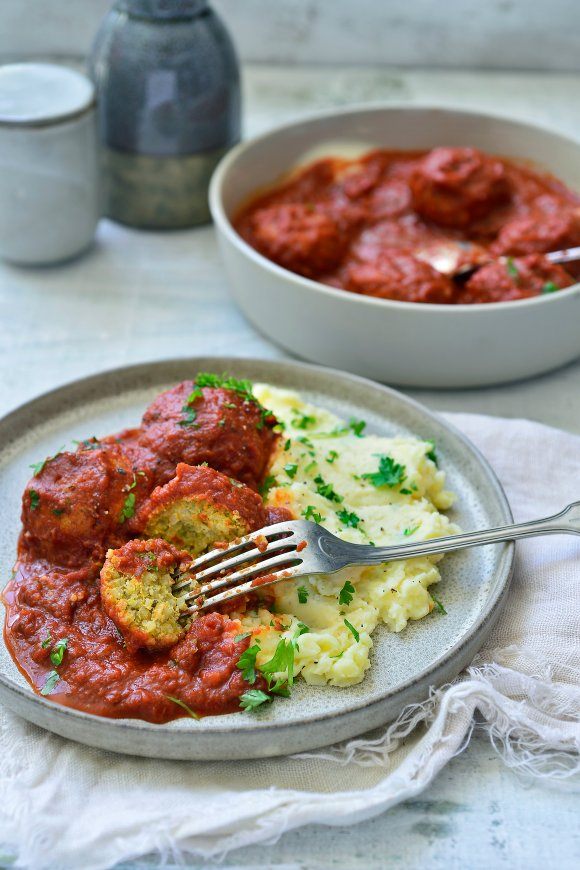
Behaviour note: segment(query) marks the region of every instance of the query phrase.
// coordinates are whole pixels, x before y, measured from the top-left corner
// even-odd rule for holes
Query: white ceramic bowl
[[[230,222],[237,209],[252,193],[272,184],[283,174],[318,157],[334,154],[353,156],[376,147],[424,149],[440,145],[473,146],[497,155],[523,159],[558,176],[572,188],[580,191],[580,142],[536,125],[480,113],[442,108],[392,105],[350,108],[322,114],[277,129],[234,148],[218,165],[210,186],[210,206],[234,296],[247,318],[266,336],[301,357],[386,382],[400,385],[447,388],[489,385],[528,377],[557,367],[580,356],[580,283],[559,293],[519,301],[461,306],[411,303],[377,299],[338,290],[294,274],[266,259],[240,238]]]

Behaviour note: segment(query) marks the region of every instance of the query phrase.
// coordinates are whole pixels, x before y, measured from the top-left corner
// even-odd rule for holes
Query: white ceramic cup
[[[89,246],[93,239],[100,214],[97,141],[93,86],[86,77],[70,69],[50,64],[24,63],[0,66],[0,256],[15,263],[26,265],[50,264],[73,257]]]

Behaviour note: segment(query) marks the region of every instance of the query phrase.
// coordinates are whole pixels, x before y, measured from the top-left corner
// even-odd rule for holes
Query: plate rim
[[[50,717],[82,724],[87,723],[105,733],[109,729],[126,734],[152,733],[173,736],[187,734],[192,737],[230,735],[234,734],[270,737],[299,725],[311,726],[379,707],[442,670],[479,636],[487,623],[493,624],[508,593],[515,566],[515,544],[504,544],[499,564],[493,576],[503,575],[497,587],[466,632],[442,655],[404,682],[384,691],[379,697],[372,700],[359,699],[338,710],[310,716],[302,722],[283,720],[262,723],[255,721],[249,727],[237,728],[231,724],[219,727],[220,716],[203,717],[204,729],[197,729],[193,720],[190,727],[177,729],[170,723],[155,724],[144,720],[104,717],[56,703],[37,694],[28,686],[21,686],[0,669],[0,686],[7,692],[17,695],[23,702],[45,710]],[[342,382],[351,382],[389,395],[445,428],[470,452],[484,470],[507,522],[513,522],[513,515],[504,489],[491,465],[475,445],[454,425],[416,400],[393,388],[367,378],[334,368],[291,360],[238,356],[204,355],[206,356],[162,358],[103,369],[95,373],[72,379],[29,399],[0,417],[0,449],[4,449],[12,443],[11,439],[5,440],[3,430],[11,425],[21,415],[34,412],[38,405],[65,396],[72,390],[83,390],[110,378],[147,376],[165,368],[191,366],[194,371],[210,364],[222,371],[240,363],[272,370],[289,369],[302,374],[314,373],[335,376]],[[236,756],[245,758],[258,757],[254,754]],[[86,741],[93,746],[99,746],[96,742]],[[171,757],[159,754],[158,758]],[[42,725],[47,731],[51,726]]]

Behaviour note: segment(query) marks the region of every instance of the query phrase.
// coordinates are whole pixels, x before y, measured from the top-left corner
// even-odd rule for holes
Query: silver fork
[[[189,614],[213,607],[234,598],[285,580],[305,575],[332,574],[348,566],[380,564],[395,560],[449,552],[471,547],[548,534],[580,534],[580,502],[575,502],[559,513],[546,518],[487,530],[465,533],[408,544],[382,547],[350,543],[338,538],[320,525],[304,520],[299,520],[275,524],[248,535],[226,549],[215,549],[195,559],[187,570],[194,578],[182,579],[172,587],[174,592],[183,592],[191,584],[191,592],[185,596]]]

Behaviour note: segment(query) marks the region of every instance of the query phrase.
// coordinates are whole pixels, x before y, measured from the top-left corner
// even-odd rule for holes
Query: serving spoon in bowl
[[[490,257],[488,251],[476,243],[465,241],[454,241],[450,240],[435,243],[415,251],[415,256],[428,264],[437,271],[451,278],[460,278],[465,279],[478,269],[500,258]],[[543,254],[551,263],[558,264],[580,261],[580,246],[551,252]]]
[[[289,521],[269,526],[242,538],[226,549],[215,549],[195,559],[188,568],[189,579],[182,577],[173,587],[174,594],[182,594],[189,586],[191,590],[184,598],[190,615],[282,581],[308,575],[332,574],[347,567],[376,565],[403,559],[449,552],[472,547],[549,534],[580,534],[580,502],[574,502],[559,513],[549,517],[482,531],[463,533],[406,544],[379,547],[348,542],[337,537],[318,524],[304,520]]]

